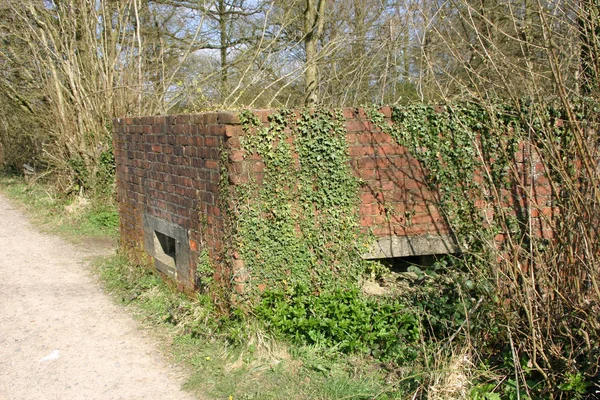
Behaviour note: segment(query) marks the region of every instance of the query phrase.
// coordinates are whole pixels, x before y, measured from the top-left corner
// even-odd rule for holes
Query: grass
[[[105,244],[116,243],[118,236],[118,214],[114,202],[110,201],[103,202],[97,201],[91,201],[79,196],[68,198],[58,195],[51,186],[39,184],[28,184],[19,176],[4,174],[0,173],[0,190],[10,198],[25,209],[33,222],[44,231],[48,232],[57,233],[75,243],[82,243],[94,239]]]
[[[184,388],[197,394],[199,398],[264,400],[273,399],[323,400],[328,399],[381,400],[406,398],[395,386],[385,382],[386,371],[367,357],[343,355],[331,350],[308,346],[293,346],[277,340],[267,333],[262,326],[251,318],[242,317],[235,319],[219,318],[208,297],[199,294],[191,298],[178,292],[148,267],[131,264],[123,255],[116,254],[95,260],[95,270],[108,291],[165,344],[167,355],[184,364],[189,376]],[[0,190],[25,210],[33,222],[44,231],[56,233],[76,243],[89,243],[89,239],[115,243],[118,236],[118,215],[113,204],[98,204],[79,197],[69,198],[59,197],[51,187],[40,184],[28,184],[20,177],[0,174]]]

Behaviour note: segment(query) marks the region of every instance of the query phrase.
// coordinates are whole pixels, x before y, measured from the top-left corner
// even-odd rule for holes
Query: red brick
[[[357,111],[356,113],[356,108],[348,108],[350,107],[342,109],[343,116],[347,119],[355,119],[358,115]]]
[[[551,187],[549,182],[540,182],[543,184],[539,184],[539,183],[535,185],[533,191],[536,196],[541,197],[551,197],[552,193],[552,187]]]
[[[224,143],[225,147],[231,149],[236,149],[241,148],[241,145],[239,137],[233,136],[235,137],[226,138],[225,142]]]
[[[363,157],[356,159],[356,162],[357,168],[362,169],[377,169],[378,167],[378,163],[376,158],[372,157]]]
[[[369,191],[370,192],[365,192],[360,195],[361,199],[361,203],[365,204],[376,203],[377,201],[377,199],[374,194]]]
[[[349,146],[357,145],[359,142],[359,137],[364,136],[359,133],[348,133],[346,136],[346,141]]]
[[[202,114],[194,114],[190,115],[190,123],[196,125],[200,124],[204,124],[204,115]]]
[[[238,124],[240,123],[239,118],[237,113],[229,112],[219,112],[217,115],[217,119],[218,123],[227,125],[230,124]]]
[[[404,154],[405,150],[403,147],[396,144],[392,144],[391,141],[387,141],[390,143],[386,143],[381,140],[382,141],[378,141],[376,146],[378,154],[382,154],[383,156],[396,155],[400,155]]]
[[[367,120],[368,118],[364,108],[360,107],[358,107],[354,109],[354,114],[358,119]]]
[[[190,115],[186,114],[176,115],[176,123],[179,124],[188,124],[190,121]]]
[[[362,226],[370,227],[374,225],[373,222],[373,218],[370,216],[362,216],[360,220],[361,227]]]
[[[217,147],[219,144],[219,140],[217,137],[211,136],[207,136],[209,137],[205,137],[204,143],[205,141],[205,146],[210,147]]]
[[[207,125],[210,125],[218,123],[218,114],[214,112],[203,113],[203,123]]]
[[[225,135],[228,139],[229,138],[240,136],[244,134],[242,127],[238,125],[227,125],[225,128]]]
[[[215,160],[206,160],[205,163],[206,167],[212,169],[217,169],[219,166],[219,162]]]
[[[211,148],[207,148],[206,151],[206,157],[210,159],[216,160],[221,158],[220,155],[220,150],[218,147],[215,147]]]
[[[370,156],[375,154],[375,148],[372,146],[367,145],[364,145],[360,146],[352,146],[348,148],[349,155],[352,157]]]
[[[397,186],[398,185],[394,182],[385,180],[387,181],[380,181],[378,187],[378,189],[385,191],[390,191],[394,190]]]
[[[356,171],[359,178],[360,178],[364,180],[371,181],[376,180],[381,178],[381,170],[375,169],[360,169]]]
[[[232,162],[239,162],[244,160],[245,156],[245,151],[241,150],[233,150],[235,151],[231,151],[229,155],[229,160]]]
[[[372,233],[376,236],[382,237],[385,236],[389,236],[393,234],[393,232],[389,227],[383,226],[374,226],[372,229]]]
[[[374,130],[375,128],[369,121],[365,120],[350,120],[346,122],[346,128],[348,133],[359,133],[368,132]]]
[[[390,119],[392,116],[392,111],[391,107],[385,106],[381,108],[380,109],[379,111],[382,115],[383,113],[384,118]]]
[[[361,216],[369,216],[373,215],[372,208],[373,210],[372,204],[367,204],[361,203],[360,207],[359,212]]]
[[[415,189],[418,191],[420,191],[427,188],[427,186],[424,181],[420,181],[415,179],[407,178],[404,179],[403,187],[408,190],[412,190]]]
[[[260,111],[255,111],[254,113],[259,120],[263,123],[268,123],[269,121],[269,117],[275,112],[272,110],[258,110]]]
[[[209,206],[208,208],[208,212],[213,215],[218,217],[219,216],[221,215],[220,209],[218,207],[214,206]]]

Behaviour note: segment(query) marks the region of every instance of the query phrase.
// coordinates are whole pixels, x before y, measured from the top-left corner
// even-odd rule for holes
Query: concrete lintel
[[[376,259],[415,256],[458,253],[460,249],[453,237],[449,235],[437,235],[428,234],[416,236],[390,236],[377,239],[373,245],[370,252],[363,255],[363,259]]]

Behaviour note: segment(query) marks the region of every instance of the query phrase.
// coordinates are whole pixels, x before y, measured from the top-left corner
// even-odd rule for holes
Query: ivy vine
[[[361,232],[358,219],[359,198],[358,193],[359,184],[349,167],[344,118],[342,113],[321,109],[307,110],[297,113],[285,110],[270,115],[268,126],[264,126],[251,112],[243,112],[239,117],[246,134],[242,139],[242,146],[248,156],[257,155],[264,164],[262,183],[252,179],[249,183],[236,186],[232,195],[237,199],[235,245],[244,261],[251,280],[246,283],[249,297],[255,296],[266,287],[270,290],[292,288],[300,284],[309,286],[315,293],[357,281],[367,263],[359,257],[366,246],[366,239]]]
[[[483,242],[488,242],[503,229],[517,230],[513,227],[501,227],[490,223],[489,216],[481,205],[482,201],[493,208],[494,215],[502,215],[511,226],[519,223],[515,215],[508,210],[510,202],[511,178],[509,167],[514,162],[524,131],[518,113],[504,106],[491,109],[472,103],[466,103],[438,107],[422,104],[393,108],[392,113],[392,125],[383,123],[383,115],[374,107],[368,108],[367,115],[381,129],[391,135],[397,143],[407,148],[425,169],[427,182],[430,188],[438,197],[438,205],[463,249],[473,251],[481,248]]]

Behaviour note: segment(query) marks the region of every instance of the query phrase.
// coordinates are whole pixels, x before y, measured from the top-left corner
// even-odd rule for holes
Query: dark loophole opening
[[[432,266],[437,260],[445,255],[422,255],[420,256],[416,256],[396,257],[384,259],[379,259],[380,262],[389,268],[391,272],[400,273],[407,272],[410,266],[415,266],[421,268],[428,268]]]
[[[155,235],[163,254],[171,258],[175,261],[176,259],[176,240],[169,236],[155,230]],[[160,250],[156,252],[160,254]]]

